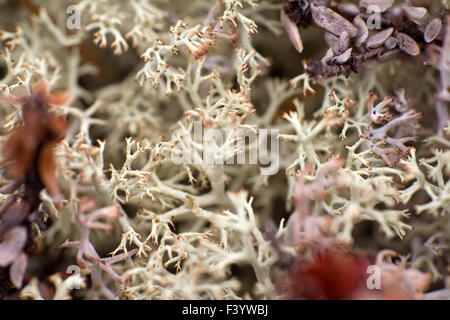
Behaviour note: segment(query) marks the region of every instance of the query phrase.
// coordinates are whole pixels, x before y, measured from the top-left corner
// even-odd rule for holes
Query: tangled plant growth
[[[450,14],[448,1],[341,0],[182,0],[62,0],[0,0],[1,171],[0,190],[0,297],[11,299],[392,299],[450,299],[450,117],[449,113],[450,59]],[[374,287],[369,284],[370,269],[379,272]],[[277,132],[275,139],[264,141],[262,131]],[[276,162],[278,171],[266,175],[264,169]]]

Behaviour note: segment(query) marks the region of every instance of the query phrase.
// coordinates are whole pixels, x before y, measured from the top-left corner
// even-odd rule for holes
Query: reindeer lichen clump
[[[175,0],[83,1],[59,0],[32,0],[16,2],[0,1],[0,112],[1,116],[0,243],[0,297],[31,299],[398,299],[449,298],[450,285],[450,93],[450,14],[447,1],[366,0],[356,1],[308,0]],[[368,270],[379,270],[379,280],[368,281]],[[52,268],[42,266],[43,257]]]

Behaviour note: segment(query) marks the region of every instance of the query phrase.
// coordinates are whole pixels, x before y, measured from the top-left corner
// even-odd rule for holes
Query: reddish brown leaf
[[[49,87],[48,83],[44,81],[41,81],[35,85],[33,89],[33,93],[34,95],[43,97],[47,97],[49,93]]]
[[[6,161],[12,161],[12,162],[7,169],[7,174],[8,178],[13,179],[18,179],[22,177],[31,165],[32,161],[33,161],[37,146],[37,141],[34,139],[29,139],[27,133],[26,128],[22,127],[14,130],[10,134],[8,138],[3,147],[3,156]]]
[[[68,127],[68,123],[66,119],[63,117],[61,117],[51,114],[49,116],[48,114],[47,125],[47,129],[52,135],[52,137],[57,138],[61,138],[61,137],[66,131]]]
[[[40,178],[47,189],[51,195],[56,196],[59,192],[59,187],[55,172],[56,168],[55,162],[53,156],[53,149],[56,143],[46,143],[41,147],[39,155],[38,164],[38,171]]]
[[[67,103],[70,101],[71,97],[70,93],[66,91],[60,91],[58,92],[53,92],[48,95],[48,102],[53,105],[62,105]]]
[[[358,291],[365,286],[366,270],[368,263],[365,258],[355,256],[332,250],[328,250],[321,253],[316,254],[313,261],[302,264],[287,274],[285,281],[285,292],[289,299],[309,299],[313,300],[320,299],[349,299]]]

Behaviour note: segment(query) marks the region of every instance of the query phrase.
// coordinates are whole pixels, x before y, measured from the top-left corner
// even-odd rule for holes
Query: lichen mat
[[[363,0],[359,1],[305,0],[106,0],[0,0],[0,175],[0,297],[7,299],[342,299],[450,299],[450,1]]]

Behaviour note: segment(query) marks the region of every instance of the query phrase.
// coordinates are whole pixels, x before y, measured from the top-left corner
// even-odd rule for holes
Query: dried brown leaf
[[[39,154],[38,161],[38,170],[39,176],[45,186],[50,194],[54,196],[58,195],[59,191],[59,186],[58,181],[56,175],[56,165],[53,156],[53,149],[56,143],[47,143],[42,146]]]
[[[350,44],[350,38],[348,33],[347,32],[343,32],[340,36],[339,38],[332,34],[333,33],[326,32],[325,35],[325,40],[327,43],[332,49],[335,55],[339,55],[346,51],[349,48]]]
[[[385,42],[391,35],[392,34],[394,29],[392,27],[387,29],[386,29],[376,33],[368,38],[366,42],[366,47],[369,48],[376,48],[382,46]]]
[[[418,45],[411,37],[406,34],[402,33],[398,33],[396,37],[399,41],[399,48],[404,51],[410,55],[415,56],[419,55],[420,51],[420,49]]]
[[[24,175],[31,165],[33,160],[38,143],[35,133],[30,131],[27,127],[21,127],[15,129],[11,132],[3,146],[3,158],[7,161],[12,161],[7,170],[7,177],[11,179],[18,179],[24,176]]]
[[[352,48],[349,48],[342,54],[332,59],[331,62],[337,64],[343,64],[347,62],[350,57],[352,52]]]
[[[395,38],[391,36],[392,37],[390,37],[386,40],[384,44],[386,48],[390,49],[394,49],[398,44],[399,41]]]
[[[341,33],[340,38],[339,36],[338,49],[337,47],[339,54],[340,54],[347,50],[349,48],[350,44],[350,37],[348,33],[344,31],[345,32]]]
[[[340,36],[342,32],[347,32],[351,38],[355,37],[357,34],[357,30],[355,26],[346,19],[337,13],[330,9],[323,6],[317,6],[311,5],[312,17],[316,24],[322,28],[336,35]]]
[[[325,64],[329,62],[334,56],[334,54],[332,48],[330,47],[327,51],[325,55],[321,60],[322,63]]]
[[[442,26],[442,21],[438,18],[436,18],[432,20],[431,21],[427,26],[424,33],[424,38],[427,43],[429,43],[433,41],[439,34],[441,30]]]
[[[356,38],[355,43],[357,46],[361,46],[366,40],[369,34],[367,26],[363,19],[359,16],[356,16],[353,20],[353,24],[356,26],[357,30],[357,34]]]
[[[325,32],[324,37],[325,40],[327,44],[331,47],[332,47],[336,46],[339,41],[339,37],[338,37],[333,34],[329,32]]]
[[[303,46],[302,42],[297,25],[292,21],[289,18],[284,11],[285,10],[281,10],[280,18],[281,22],[287,33],[290,40],[294,46],[296,50],[300,53],[303,51]]]
[[[403,9],[407,17],[414,22],[419,25],[422,25],[425,21],[427,10],[426,8],[422,7],[405,6]]]

